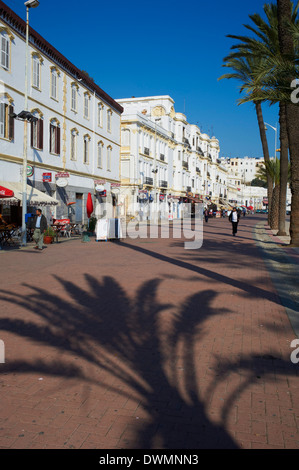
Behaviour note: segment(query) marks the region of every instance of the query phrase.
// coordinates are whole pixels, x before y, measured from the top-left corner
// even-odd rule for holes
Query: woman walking
[[[237,232],[238,223],[240,218],[240,215],[237,210],[235,206],[229,216],[229,220],[232,224],[232,232],[233,236],[235,236]]]

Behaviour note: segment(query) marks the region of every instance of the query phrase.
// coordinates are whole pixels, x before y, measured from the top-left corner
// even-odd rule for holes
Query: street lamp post
[[[274,157],[276,161],[277,144],[277,125],[276,123],[276,127],[274,127],[271,125],[265,122],[264,124],[267,125],[272,128],[275,132],[275,148]],[[266,126],[265,129],[266,130],[267,130]]]
[[[24,133],[23,156],[22,185],[22,243],[24,247],[27,242],[25,215],[27,212],[27,164],[28,130],[28,121],[27,117],[24,121]],[[24,108],[25,112],[28,112],[28,66],[29,44],[29,8],[36,8],[39,4],[39,0],[29,0],[25,2],[26,10],[26,47],[25,70],[25,99]]]

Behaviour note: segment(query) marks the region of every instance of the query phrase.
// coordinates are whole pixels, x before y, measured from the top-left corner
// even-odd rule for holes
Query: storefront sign
[[[27,177],[29,177],[33,176],[34,172],[34,168],[30,165],[27,165]]]
[[[164,201],[165,195],[164,194],[160,194],[159,196],[159,200],[162,201]]]
[[[42,181],[44,182],[48,182],[48,183],[52,182],[52,173],[43,173],[42,176]]]
[[[103,192],[105,189],[103,185],[101,184],[99,184],[95,186],[95,190],[98,192]]]
[[[103,185],[107,182],[104,180],[94,180],[94,184],[97,185]]]
[[[57,172],[59,173],[55,174],[55,178],[69,178],[70,176],[71,175],[67,172]]]
[[[111,188],[118,188],[122,185],[120,183],[111,183]]]
[[[59,178],[56,180],[56,184],[58,187],[62,187],[62,188],[67,186],[68,185],[68,181],[67,178]]]

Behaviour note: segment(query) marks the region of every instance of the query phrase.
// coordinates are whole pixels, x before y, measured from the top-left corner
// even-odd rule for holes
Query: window
[[[100,103],[98,105],[98,125],[99,127],[103,127],[103,105],[104,104]]]
[[[72,86],[71,103],[71,108],[72,110],[76,110],[77,108],[77,91],[75,87],[76,86]]]
[[[88,93],[85,93],[84,96],[84,117],[88,119],[89,119],[89,105],[90,97]]]
[[[83,163],[85,164],[89,164],[89,149],[90,137],[87,135],[85,135],[84,138],[84,142],[83,159]]]
[[[54,67],[52,67],[51,70],[51,98],[52,98],[56,100],[58,99],[58,89],[57,85],[59,73],[58,70]]]
[[[31,147],[36,149],[43,150],[43,120],[41,114],[38,114],[40,115],[34,117],[38,117],[37,121],[32,122],[31,125]]]
[[[77,137],[78,133],[77,129],[72,129],[71,133],[70,152],[70,158],[73,162],[74,161],[77,159]]]
[[[4,138],[6,139],[13,140],[14,138],[14,120],[12,116],[13,110],[13,106],[8,104],[4,102],[0,102],[0,138]]]
[[[2,34],[1,37],[1,66],[7,70],[9,69],[9,53],[10,41],[7,35]]]
[[[102,168],[103,166],[103,148],[104,146],[103,142],[99,142],[98,145],[98,159],[97,164],[98,168]]]
[[[110,171],[111,171],[111,155],[112,149],[110,145],[107,149],[107,170]]]
[[[109,110],[107,112],[107,128],[108,132],[111,132],[111,122],[112,112],[113,111]]]
[[[35,55],[33,55],[33,59],[32,74],[32,86],[36,88],[40,89],[40,70],[41,62],[39,56]]]
[[[51,153],[58,155],[60,154],[60,129],[58,121],[54,120],[52,120],[50,124],[50,143],[49,148]]]

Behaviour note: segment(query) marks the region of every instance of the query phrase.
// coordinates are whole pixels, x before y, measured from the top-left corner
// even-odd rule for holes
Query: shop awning
[[[37,206],[58,205],[59,201],[36,189],[28,185],[27,186],[27,206]],[[5,198],[1,199],[1,204],[6,205],[18,205],[18,204],[22,205],[22,183],[16,183],[0,181],[0,185],[14,192],[14,197]]]
[[[0,199],[5,198],[9,198],[14,197],[14,195],[13,191],[3,186],[0,186]]]

